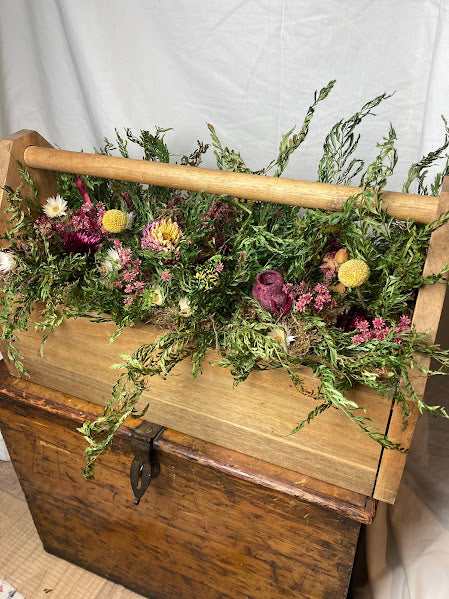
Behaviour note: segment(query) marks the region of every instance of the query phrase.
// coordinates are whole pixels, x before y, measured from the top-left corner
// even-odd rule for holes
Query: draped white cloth
[[[389,120],[395,125],[400,162],[387,188],[400,189],[410,163],[440,144],[444,135],[440,114],[449,116],[448,103],[449,0],[320,0],[316,2],[285,0],[237,0],[219,1],[143,0],[0,0],[0,137],[22,128],[36,129],[53,144],[65,149],[89,151],[114,135],[114,128],[150,129],[155,125],[175,128],[167,137],[173,154],[180,155],[193,149],[196,139],[208,141],[207,122],[212,122],[224,144],[240,150],[249,167],[256,169],[268,163],[275,154],[280,136],[302,120],[316,90],[333,78],[338,81],[330,97],[319,105],[306,141],[293,158],[285,175],[314,181],[325,135],[336,120],[350,116],[368,100],[384,92],[397,92],[375,110],[377,116],[364,121],[358,154],[372,159],[376,152],[375,144],[387,133]],[[375,599],[435,599],[449,596],[448,514],[448,423],[432,423],[432,436],[421,426],[396,507],[382,509],[368,535],[368,564],[371,592]],[[438,393],[446,395],[446,382],[441,382]],[[204,164],[213,167],[212,151]],[[369,596],[367,588],[357,596]]]

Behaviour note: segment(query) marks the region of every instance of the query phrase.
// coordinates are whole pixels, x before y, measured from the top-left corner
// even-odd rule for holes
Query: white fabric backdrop
[[[390,119],[397,130],[400,163],[388,187],[399,190],[410,163],[438,145],[442,138],[441,112],[449,116],[448,103],[449,0],[317,0],[226,1],[122,0],[0,0],[0,137],[22,128],[36,129],[52,143],[66,149],[88,151],[101,144],[104,136],[112,137],[114,127],[151,128],[156,125],[175,128],[168,139],[175,155],[191,150],[196,139],[208,140],[207,122],[213,122],[225,145],[239,149],[251,168],[262,166],[276,153],[279,137],[295,123],[300,125],[315,90],[335,78],[338,83],[328,99],[319,106],[307,140],[288,166],[287,176],[314,180],[324,136],[336,120],[352,114],[365,102],[384,91],[397,93],[377,109],[377,117],[365,122],[359,154],[373,158],[376,143],[386,133]],[[396,507],[382,510],[368,534],[368,565],[374,599],[430,599],[448,597],[449,582],[448,529],[448,429],[443,422],[439,433],[428,440],[422,428]],[[369,597],[367,589],[357,591],[358,597]],[[204,165],[213,166],[212,152]]]

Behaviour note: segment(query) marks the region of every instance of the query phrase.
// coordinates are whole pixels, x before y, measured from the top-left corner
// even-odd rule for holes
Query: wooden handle
[[[360,188],[348,186],[329,184],[222,171],[101,155],[65,151],[28,145],[24,153],[25,164],[30,167],[49,170],[96,176],[172,188],[206,192],[219,195],[223,194],[244,199],[321,209],[331,211],[339,211],[347,198],[361,192]],[[434,197],[386,191],[382,193],[383,207],[390,215],[402,220],[413,219],[418,222],[425,223],[432,222],[437,216],[438,198]]]

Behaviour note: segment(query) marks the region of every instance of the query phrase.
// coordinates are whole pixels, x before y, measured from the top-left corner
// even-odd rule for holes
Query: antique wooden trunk
[[[87,482],[82,479],[83,440],[75,428],[99,411],[97,406],[10,376],[3,365],[0,370],[0,426],[38,531],[46,550],[154,599],[329,599],[345,599],[361,523],[371,523],[376,503],[370,498],[168,429],[159,432],[153,442],[154,450],[153,467],[160,470],[136,506],[130,480],[130,466],[134,458],[133,448],[139,456],[146,441],[148,457],[150,446],[144,423],[120,429],[111,452],[99,464],[95,481]]]
[[[174,369],[174,376],[165,381],[153,376],[141,404],[151,405],[146,418],[161,425],[261,460],[283,467],[359,494],[394,503],[405,460],[403,453],[381,450],[380,445],[367,437],[343,413],[330,409],[298,434],[289,437],[289,432],[310,412],[319,383],[305,368],[301,372],[304,387],[301,393],[293,387],[284,372],[270,371],[254,373],[235,390],[229,372],[213,365],[217,357],[212,350],[207,355],[203,374],[192,381],[189,374],[190,364],[185,360]],[[55,174],[45,168],[195,190],[205,188],[212,193],[227,193],[241,197],[336,210],[343,200],[358,190],[349,187],[282,180],[237,173],[226,173],[104,156],[96,156],[55,150],[35,132],[23,131],[2,140],[0,148],[0,185],[17,186],[20,181],[13,155],[27,164],[34,179],[39,183],[42,200],[55,192]],[[111,323],[93,323],[86,319],[65,322],[48,339],[43,357],[39,354],[41,336],[31,328],[21,336],[19,346],[33,382],[100,404],[107,402],[117,374],[108,370],[111,364],[120,360],[117,354],[134,352],[142,343],[154,341],[162,332],[151,324],[125,330],[114,344],[109,345],[109,339],[115,328]],[[412,415],[407,429],[402,431],[400,410],[370,389],[355,388],[350,392],[357,403],[365,408],[374,425],[405,447],[410,446],[417,410]],[[387,192],[383,196],[386,209],[399,218],[412,217],[421,222],[429,222],[449,209],[449,187],[446,180],[440,199]],[[430,338],[435,338],[445,294],[446,285],[428,285],[420,289],[412,322],[418,331],[429,331]],[[439,272],[449,260],[449,230],[447,225],[433,233],[424,274]],[[426,379],[414,372],[415,387],[418,392],[424,391]],[[14,374],[14,367],[6,361],[9,371]],[[235,187],[235,177],[244,184]]]

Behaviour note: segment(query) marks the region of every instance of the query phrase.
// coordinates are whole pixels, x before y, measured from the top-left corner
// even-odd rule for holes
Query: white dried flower
[[[0,273],[6,274],[13,271],[17,267],[17,263],[11,251],[0,251]]]
[[[132,229],[135,219],[135,214],[134,212],[130,212],[126,214],[127,221],[126,225],[126,229]]]
[[[295,341],[295,337],[288,334],[288,332],[283,328],[279,327],[275,327],[269,331],[267,335],[272,338],[285,348],[286,350],[289,345]]]
[[[55,196],[57,197],[52,197],[48,198],[46,203],[43,207],[43,211],[48,218],[53,218],[63,216],[66,214],[67,204],[66,200],[65,200],[59,195]]]
[[[100,271],[108,274],[116,270],[121,270],[120,258],[118,253],[115,249],[111,248],[107,252],[106,259],[101,263],[100,267]]]
[[[162,306],[164,302],[164,298],[160,287],[156,287],[150,290],[149,291],[149,301],[150,299],[152,305],[161,306]]]
[[[192,311],[187,297],[185,296],[179,300],[179,305],[181,316],[186,317],[186,318],[191,316],[192,315]]]

